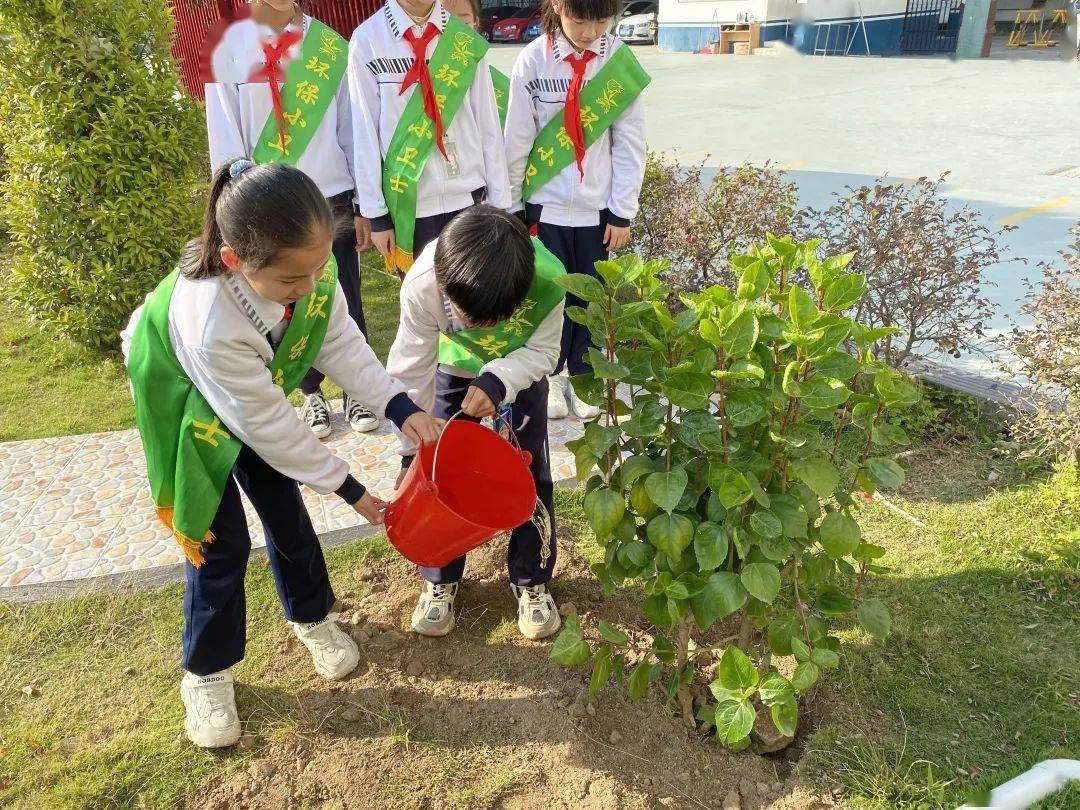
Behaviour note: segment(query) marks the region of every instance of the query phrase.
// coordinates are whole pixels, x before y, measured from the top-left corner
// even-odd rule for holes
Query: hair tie
[[[236,180],[242,173],[256,165],[252,161],[245,159],[239,159],[232,163],[229,170],[230,178]]]

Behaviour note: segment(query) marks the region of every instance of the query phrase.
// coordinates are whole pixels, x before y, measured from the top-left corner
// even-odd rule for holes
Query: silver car
[[[635,43],[656,44],[657,26],[658,3],[654,0],[632,0],[622,7],[612,27],[612,33],[627,43]]]

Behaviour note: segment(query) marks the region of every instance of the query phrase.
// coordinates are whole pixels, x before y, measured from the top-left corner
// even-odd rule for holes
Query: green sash
[[[622,45],[593,78],[589,80],[580,93],[580,112],[586,149],[602,135],[652,80],[640,65],[629,47]],[[555,177],[575,160],[573,144],[563,125],[563,116],[561,112],[553,117],[537,136],[525,170],[522,192],[523,200],[527,201],[535,191]]]
[[[176,357],[169,334],[169,305],[180,270],[173,270],[148,297],[133,336],[128,362],[128,373],[132,383],[137,425],[141,436],[153,501],[159,518],[168,527],[193,565],[198,566],[203,562],[201,544],[215,540],[210,528],[242,443],[228,431],[184,371]],[[335,296],[337,276],[336,263],[332,255],[313,292],[298,302],[282,340],[268,367],[274,383],[280,385],[287,396],[300,382],[321,350]]]
[[[505,126],[508,104],[510,81],[509,77],[491,65],[490,70],[499,117],[501,126]]]
[[[454,366],[478,375],[486,363],[505,356],[525,345],[540,324],[564,298],[564,291],[555,281],[566,273],[562,264],[535,236],[532,241],[535,249],[535,278],[526,297],[512,317],[492,327],[468,329],[450,333],[441,333],[439,338],[438,363]]]
[[[435,148],[433,122],[424,111],[422,93],[417,83],[396,128],[383,162],[382,184],[384,196],[394,227],[396,248],[393,256],[386,258],[386,270],[406,272],[412,264],[418,184],[427,161]],[[472,83],[478,64],[488,49],[487,43],[473,30],[455,17],[450,17],[428,63],[437,105],[441,111],[444,132],[448,130]]]
[[[281,90],[282,107],[288,128],[283,145],[276,123],[274,112],[270,113],[252,155],[252,160],[257,163],[281,162],[295,166],[309,144],[330,105],[334,101],[347,67],[348,57],[346,41],[332,29],[315,19],[310,19],[309,28],[304,38],[301,55],[290,63],[285,73],[285,83]]]

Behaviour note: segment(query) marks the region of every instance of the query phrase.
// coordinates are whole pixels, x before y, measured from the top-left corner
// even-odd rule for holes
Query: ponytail
[[[222,246],[228,244],[245,265],[256,271],[270,264],[281,250],[308,246],[321,229],[335,235],[340,230],[328,203],[312,180],[303,172],[286,164],[275,163],[256,165],[244,158],[229,162],[218,169],[211,182],[205,212],[202,233],[186,245],[180,261],[181,274],[192,280],[211,278],[228,272],[220,257]]]

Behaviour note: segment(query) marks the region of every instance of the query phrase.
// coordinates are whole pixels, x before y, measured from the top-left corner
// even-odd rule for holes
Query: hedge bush
[[[0,109],[5,125],[0,136],[7,159],[7,174],[3,182],[2,215],[10,230],[12,279],[7,292],[35,320],[52,324],[64,335],[97,349],[116,346],[118,330],[145,294],[171,268],[184,241],[192,235],[198,223],[197,181],[206,149],[204,124],[198,107],[181,92],[177,69],[170,53],[172,19],[164,0],[0,0]]]

